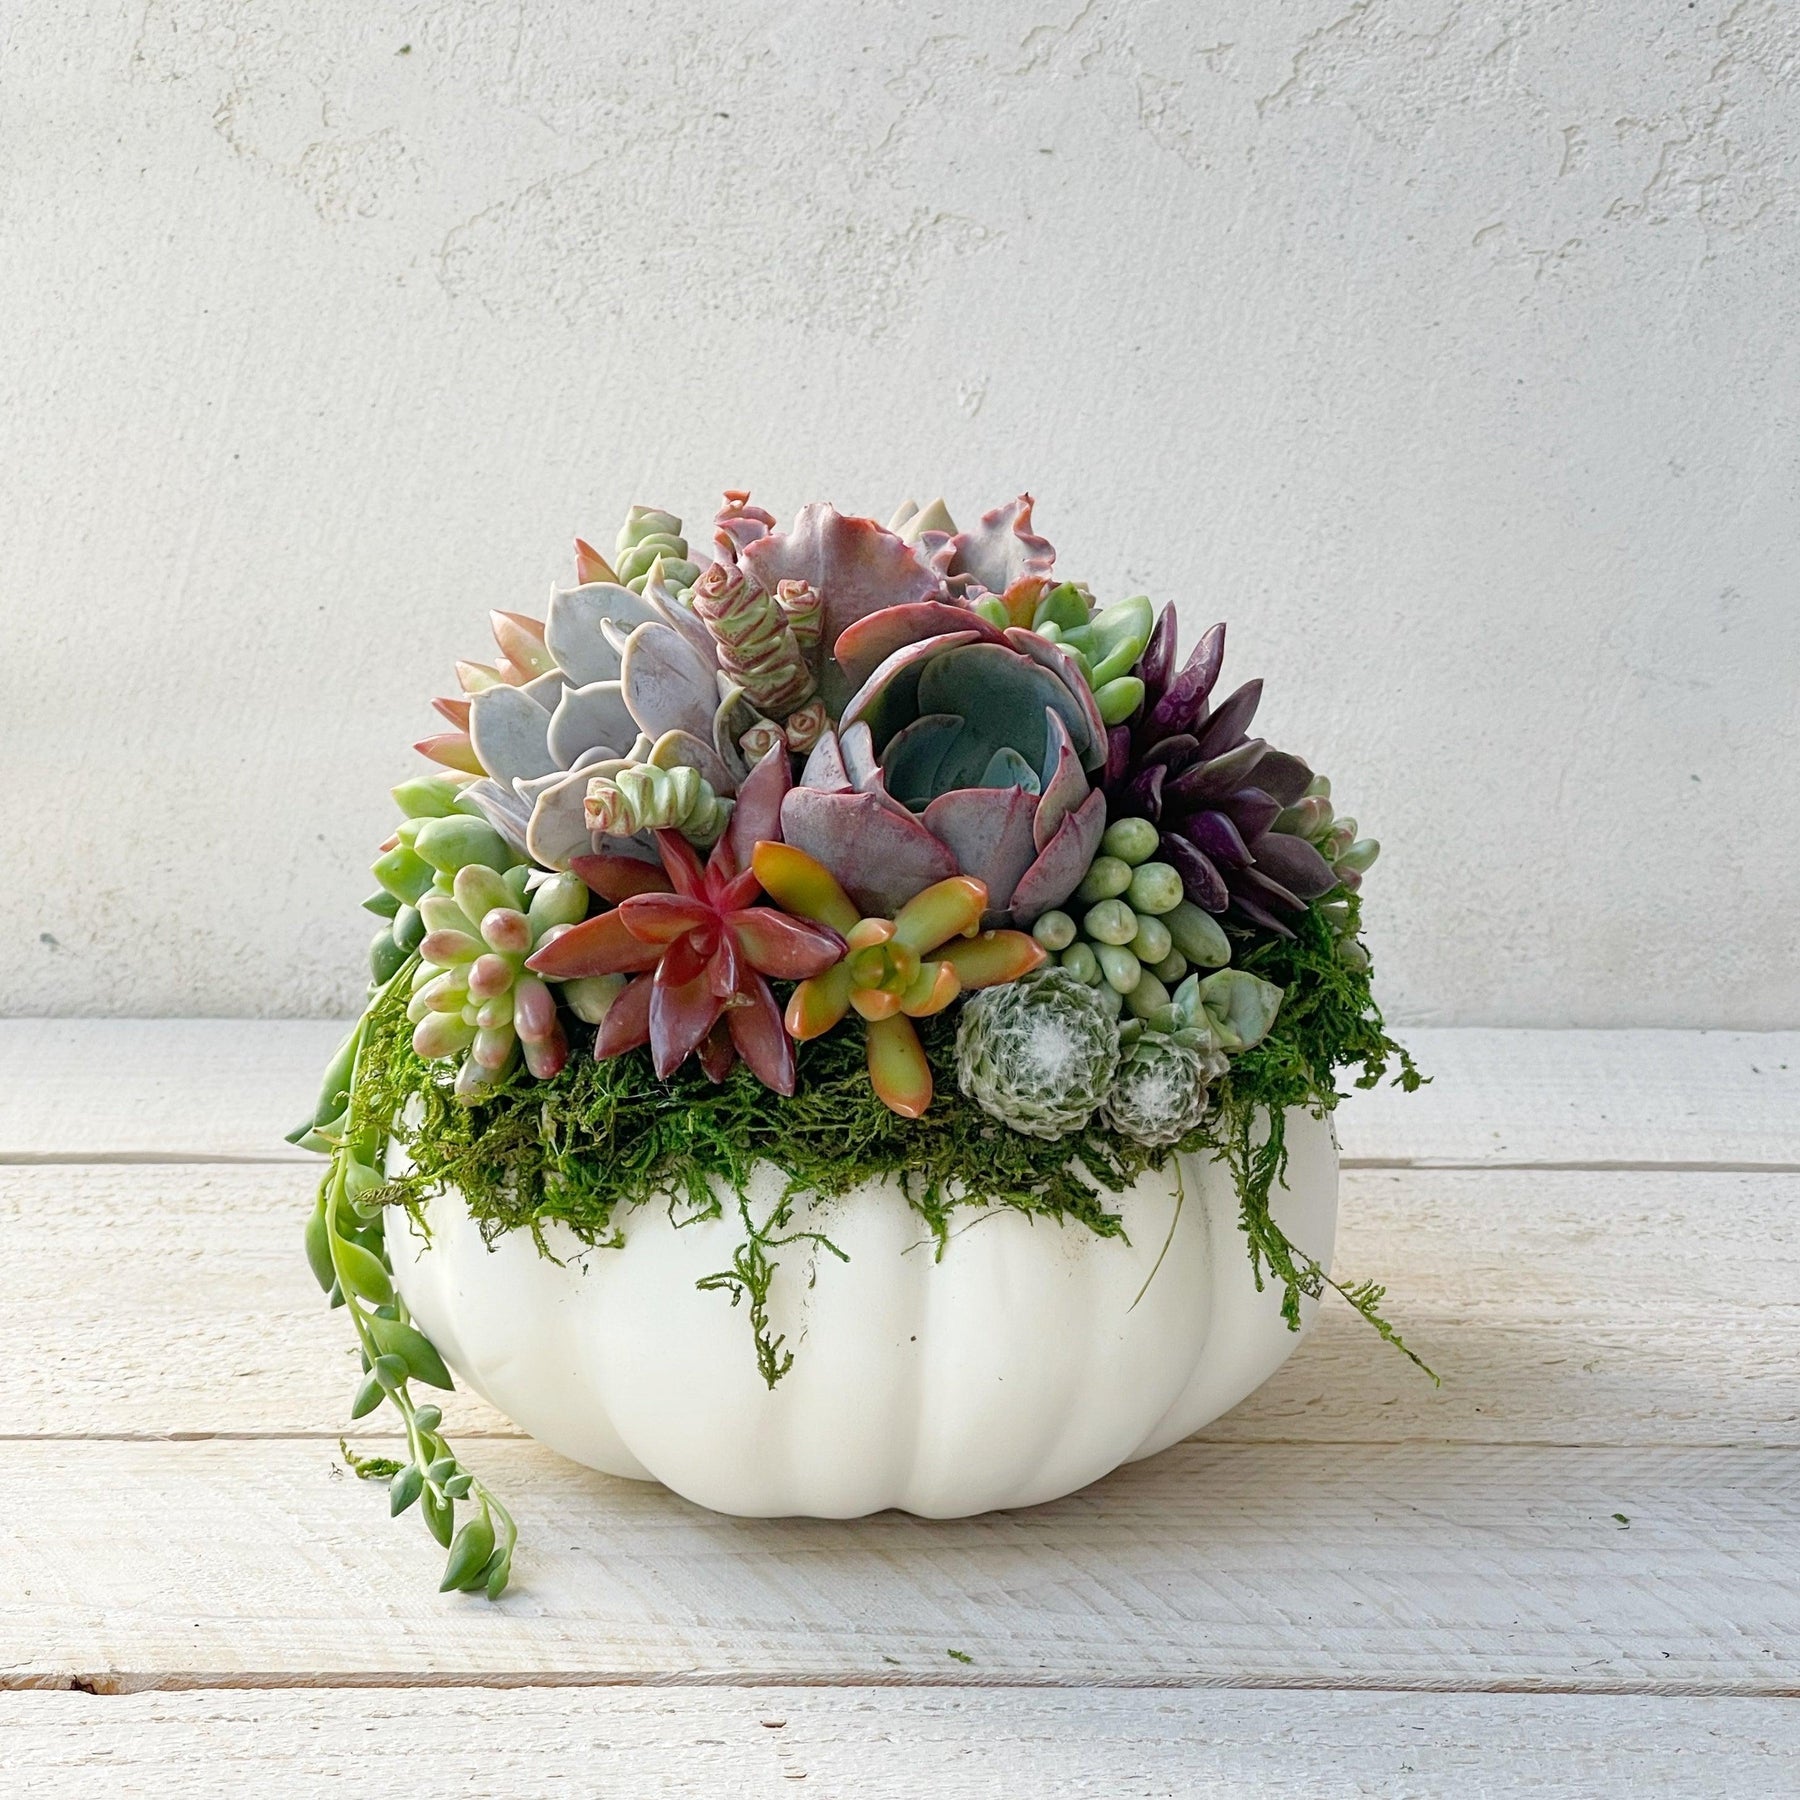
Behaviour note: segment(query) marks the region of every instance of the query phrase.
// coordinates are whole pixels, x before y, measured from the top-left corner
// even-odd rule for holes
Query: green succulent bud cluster
[[[1097,990],[1116,1016],[1123,1009],[1140,1018],[1169,1003],[1171,987],[1186,978],[1191,967],[1216,968],[1230,961],[1230,943],[1216,919],[1184,898],[1181,876],[1173,866],[1155,859],[1159,835],[1149,820],[1125,817],[1106,828],[1100,851],[1064,908],[1040,914],[1032,933],[1076,977]]]
[[[528,868],[518,867],[503,873],[473,860],[455,871],[447,892],[438,887],[421,898],[419,909],[426,927],[407,1016],[414,1022],[413,1051],[427,1061],[460,1059],[455,1089],[458,1098],[475,1099],[508,1073],[521,1052],[533,1076],[547,1080],[565,1065],[569,1049],[548,984],[524,966],[529,955],[586,916],[589,891],[576,875],[553,874],[527,893]]]
[[[372,940],[369,956],[373,985],[383,986],[418,948],[427,932],[417,903],[447,874],[469,861],[481,860],[500,870],[522,862],[465,795],[466,778],[448,774],[434,774],[405,781],[391,791],[405,817],[371,869],[380,886],[362,905],[386,922]]]
[[[1331,785],[1328,777],[1315,775],[1302,798],[1279,815],[1272,829],[1305,839],[1322,855],[1343,887],[1354,892],[1379,855],[1380,845],[1374,838],[1358,838],[1355,818],[1336,816],[1330,799]],[[1351,968],[1365,971],[1370,964],[1366,950],[1351,934],[1351,908],[1341,896],[1320,902],[1318,909],[1338,937],[1338,958]]]
[[[698,770],[687,766],[663,767],[647,763],[618,768],[613,774],[593,777],[587,788],[585,815],[589,829],[625,837],[650,829],[677,829],[697,847],[710,847],[723,833],[734,803],[720,797]]]
[[[688,559],[688,543],[681,533],[681,518],[666,511],[633,504],[616,538],[615,569],[620,583],[634,592],[641,593],[653,566],[660,557],[662,564],[662,581],[670,588],[679,592],[692,586],[701,573],[700,565]]]
[[[960,1089],[990,1114],[1025,1135],[1052,1140],[1080,1128],[1107,1097],[1119,1058],[1119,1035],[1114,1016],[1097,991],[1056,965],[1045,965],[1011,982],[978,991],[963,1006],[956,1042],[956,1064]]]

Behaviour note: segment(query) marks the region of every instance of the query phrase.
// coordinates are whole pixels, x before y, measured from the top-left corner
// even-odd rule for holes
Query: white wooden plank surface
[[[0,1762],[14,1800],[54,1800],[100,1792],[159,1800],[327,1792],[464,1795],[474,1800],[772,1800],[798,1793],[876,1800],[1025,1800],[1051,1793],[1065,1800],[1197,1800],[1204,1796],[1368,1796],[1388,1800],[1531,1793],[1536,1799],[1733,1800],[1800,1789],[1800,1707],[1770,1700],[1362,1693],[879,1689],[408,1691],[367,1690],[156,1693],[101,1699],[83,1694],[0,1694]]]
[[[1800,1455],[1789,1451],[1589,1450],[1462,1446],[1185,1445],[1047,1507],[967,1520],[747,1521],[706,1514],[654,1488],[586,1473],[525,1442],[483,1444],[478,1466],[510,1496],[532,1550],[500,1605],[434,1592],[440,1555],[417,1520],[389,1521],[384,1492],[348,1477],[326,1443],[13,1443],[0,1446],[0,1686],[85,1680],[128,1687],[225,1675],[666,1680],[1030,1682],[1800,1694]]]
[[[1800,1339],[1800,1175],[1425,1170],[1347,1172],[1343,1182],[1339,1268],[1389,1283],[1388,1311],[1444,1379],[1437,1390],[1338,1303],[1327,1303],[1319,1327],[1276,1379],[1206,1435],[1238,1441],[1466,1441],[1719,1446],[1800,1445],[1800,1384],[1793,1380],[1793,1347]],[[354,1380],[345,1325],[327,1311],[298,1250],[299,1224],[310,1202],[312,1171],[296,1167],[205,1166],[0,1167],[0,1339],[11,1347],[11,1370],[0,1390],[0,1434],[340,1433]],[[448,1416],[463,1431],[512,1431],[497,1413],[459,1397]],[[1741,1257],[1697,1254],[1712,1244],[1743,1246]]]
[[[1354,1096],[1338,1114],[1344,1154],[1350,1162],[1800,1168],[1800,1033],[1560,1032],[1418,1029],[1403,1033],[1433,1082],[1410,1097],[1388,1087]],[[0,1159],[300,1159],[280,1138],[311,1105],[325,1061],[344,1027],[325,1022],[0,1020]]]

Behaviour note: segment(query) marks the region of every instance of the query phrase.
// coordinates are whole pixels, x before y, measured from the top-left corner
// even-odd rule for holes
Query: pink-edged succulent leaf
[[[784,745],[770,749],[739,787],[727,835],[738,869],[749,870],[757,843],[767,840],[778,841],[781,834],[780,820],[782,803],[793,784],[790,755]]]
[[[804,506],[787,533],[771,533],[747,545],[740,553],[740,563],[767,593],[773,594],[781,580],[802,580],[823,596],[825,611],[823,642],[831,646],[850,625],[883,608],[934,598],[942,592],[940,580],[913,548],[872,519],[842,515],[826,502]]]
[[[963,787],[941,795],[927,806],[921,818],[926,828],[950,849],[960,870],[986,888],[988,910],[997,915],[1009,912],[1017,885],[1039,856],[1032,829],[1039,797],[1019,787]]]
[[[843,791],[854,786],[845,763],[839,738],[835,729],[828,729],[822,735],[809,754],[801,774],[801,786]]]
[[[970,615],[971,626],[959,631],[906,644],[889,655],[866,678],[841,711],[838,728],[840,739],[848,749],[847,736],[859,722],[882,744],[923,711],[940,710],[920,703],[919,693],[923,671],[945,653],[957,647],[993,639],[993,632]]]
[[[479,776],[486,772],[467,732],[458,731],[434,735],[414,744],[416,752],[444,767]]]
[[[890,917],[921,890],[958,872],[953,854],[924,825],[883,796],[865,793],[843,793],[802,786],[793,789],[783,803],[782,824],[785,841],[809,854],[832,874],[861,914]]]
[[[962,993],[962,985],[953,967],[943,959],[923,961],[917,976],[901,997],[901,1010],[911,1018],[931,1016],[946,1009]]]
[[[1054,674],[1074,702],[1074,715],[1058,706],[1070,728],[1072,740],[1085,769],[1097,771],[1105,766],[1107,751],[1107,729],[1086,680],[1072,654],[1035,632],[1011,627],[1004,634],[1010,647]]]
[[[1048,540],[1032,530],[1033,498],[1027,493],[983,515],[977,526],[951,538],[947,572],[950,584],[961,592],[1002,594],[1023,576],[1049,576],[1054,568],[1055,550]]]
[[[724,502],[714,519],[714,539],[718,561],[732,566],[737,563],[744,549],[768,535],[776,524],[774,516],[765,509],[750,505],[749,490],[725,490]]]
[[[1013,890],[1009,909],[1014,922],[1028,926],[1047,909],[1060,905],[1080,882],[1097,852],[1106,824],[1106,806],[1104,794],[1094,790],[1076,810],[1068,815]]]
[[[490,613],[490,621],[496,643],[509,663],[529,677],[538,677],[552,672],[556,666],[554,658],[546,646],[544,623],[521,614],[497,610]]]
[[[458,731],[466,732],[470,722],[470,702],[468,698],[438,697],[432,700],[432,708]]]
[[[819,923],[844,936],[858,925],[860,914],[830,871],[815,858],[787,843],[764,840],[755,845],[752,868],[762,888],[784,912]]]
[[[1054,709],[1045,709],[1050,745],[1041,777],[1041,792],[1033,826],[1035,844],[1039,850],[1046,846],[1066,817],[1086,800],[1090,790],[1087,777],[1063,719]]]
[[[624,988],[608,1009],[597,1031],[594,1048],[595,1059],[609,1058],[647,1043],[649,1035],[649,1013],[654,987],[654,977],[643,973]]]
[[[845,940],[839,933],[824,926],[788,916],[769,907],[753,907],[732,912],[725,917],[726,929],[745,961],[759,973],[784,980],[801,980],[820,974],[844,956]]]
[[[734,1045],[746,1064],[765,1086],[788,1097],[795,1092],[796,1068],[793,1045],[783,1025],[782,1016],[767,982],[759,975],[751,975],[739,995],[740,1003],[729,1008],[724,1016]]]
[[[889,607],[860,619],[841,634],[832,651],[851,689],[859,689],[887,658],[912,644],[954,633],[975,632],[999,642],[1000,634],[965,608],[932,599]]]
[[[525,964],[535,973],[557,981],[596,975],[637,972],[654,968],[663,955],[663,945],[651,943],[633,933],[616,909],[574,925],[540,948]]]

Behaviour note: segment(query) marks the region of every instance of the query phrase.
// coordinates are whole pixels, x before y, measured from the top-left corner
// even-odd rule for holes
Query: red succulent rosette
[[[779,807],[790,780],[785,746],[772,751],[741,788],[732,822],[704,864],[677,830],[655,832],[662,868],[632,857],[609,855],[575,858],[571,867],[614,908],[565,931],[529,961],[534,972],[555,979],[621,974],[636,975],[614,1002],[597,1030],[594,1055],[603,1060],[648,1042],[658,1078],[666,1079],[692,1053],[713,1081],[722,1081],[739,1056],[770,1089],[787,1096],[795,1092],[795,1055],[767,977],[797,982],[819,974],[842,958],[846,945],[838,932],[759,903],[763,891],[750,859],[757,841],[779,838]]]

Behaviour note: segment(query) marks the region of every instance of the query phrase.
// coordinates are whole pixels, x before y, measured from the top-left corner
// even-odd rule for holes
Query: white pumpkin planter
[[[656,1480],[696,1503],[732,1515],[853,1517],[892,1507],[935,1518],[1045,1503],[1178,1442],[1241,1401],[1284,1362],[1300,1339],[1281,1319],[1279,1285],[1255,1286],[1230,1171],[1214,1159],[1188,1159],[1144,1180],[1118,1200],[1130,1243],[1003,1209],[959,1215],[947,1253],[934,1261],[929,1233],[891,1184],[866,1187],[794,1221],[826,1233],[850,1261],[803,1242],[784,1247],[770,1302],[771,1324],[796,1359],[772,1391],[760,1379],[744,1308],[694,1282],[727,1266],[743,1234],[731,1199],[724,1218],[675,1227],[661,1208],[639,1208],[628,1219],[624,1249],[590,1251],[560,1225],[545,1234],[560,1264],[541,1255],[527,1233],[508,1234],[490,1251],[454,1194],[431,1203],[429,1246],[403,1214],[389,1214],[389,1250],[401,1295],[459,1378],[549,1448],[610,1475]],[[1292,1243],[1329,1267],[1336,1225],[1337,1155],[1330,1124],[1297,1109],[1287,1115],[1288,1174],[1272,1210]],[[760,1217],[780,1190],[776,1176],[750,1195]]]

